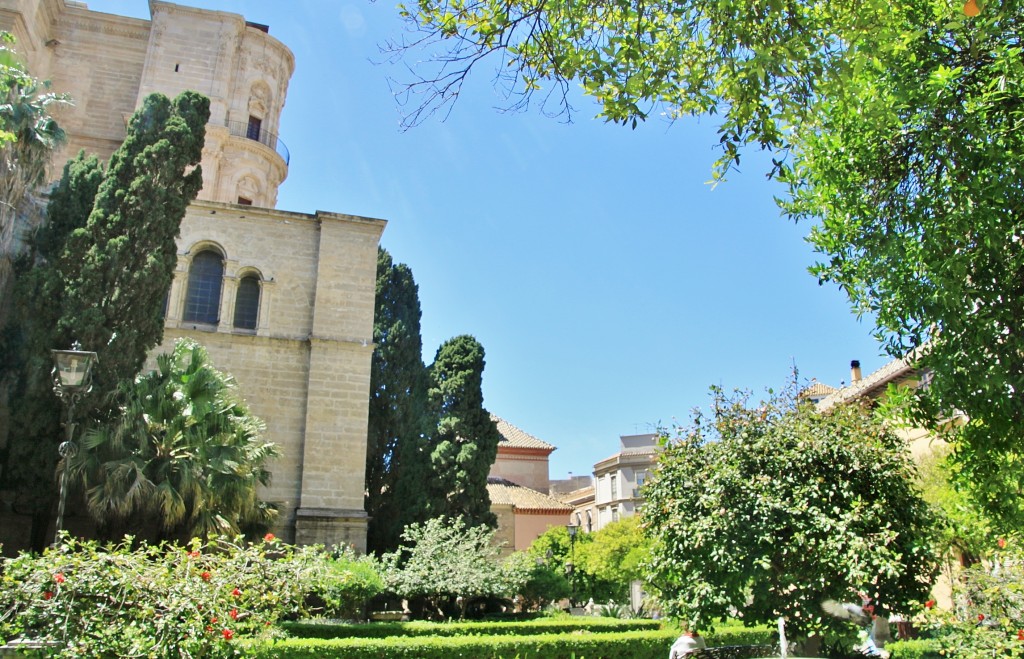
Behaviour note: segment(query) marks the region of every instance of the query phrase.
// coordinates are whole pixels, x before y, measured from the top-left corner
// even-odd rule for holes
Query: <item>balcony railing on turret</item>
[[[284,159],[286,166],[290,163],[290,154],[287,148],[277,135],[260,127],[254,127],[252,123],[237,121],[227,121],[226,124],[230,135],[254,140],[263,144],[273,149]]]

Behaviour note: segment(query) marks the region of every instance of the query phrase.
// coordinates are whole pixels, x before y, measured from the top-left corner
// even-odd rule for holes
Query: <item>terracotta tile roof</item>
[[[839,390],[835,388],[812,379],[812,383],[801,391],[800,390],[799,396],[803,398],[812,398],[826,396],[830,395]]]
[[[913,364],[917,357],[917,353],[911,353],[905,357],[891,361],[867,376],[831,394],[817,403],[817,408],[822,411],[827,410],[838,404],[842,404],[861,397],[873,395],[890,383],[896,381],[915,370]]]
[[[556,447],[533,436],[527,433],[496,415],[491,414],[491,417],[496,423],[502,439],[498,447],[540,449],[554,451]]]
[[[552,497],[526,487],[520,486],[508,480],[489,476],[487,488],[491,503],[495,505],[512,505],[515,511],[534,512],[544,512],[567,513],[573,509],[570,505],[564,503]]]

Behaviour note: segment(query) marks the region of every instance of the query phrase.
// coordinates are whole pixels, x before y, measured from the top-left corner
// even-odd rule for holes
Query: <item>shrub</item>
[[[659,622],[648,620],[619,620],[607,618],[574,616],[557,619],[545,619],[517,622],[470,622],[448,623],[412,622],[376,623],[357,625],[302,622],[281,624],[282,628],[291,636],[309,638],[382,638],[396,636],[428,636],[449,637],[471,635],[483,636],[561,634],[585,631],[597,633],[606,633],[660,629]]]
[[[1007,540],[999,539],[999,548],[987,563],[978,563],[964,570],[954,591],[954,611],[944,611],[928,608],[926,613],[942,654],[960,659],[978,659],[990,657],[1024,657],[1024,553],[1018,548],[1007,546]]]
[[[323,614],[332,617],[347,619],[365,619],[365,609],[367,601],[380,593],[384,586],[376,561],[370,556],[356,556],[351,548],[347,547],[342,549],[332,558],[325,562],[325,572],[321,581],[311,587],[323,602]]]
[[[279,619],[308,614],[305,603],[311,593],[320,595],[338,609],[353,608],[355,600],[372,587],[366,565],[348,554],[332,561],[321,547],[294,548],[277,542],[269,533],[262,543],[247,546],[221,539],[205,544],[195,540],[187,547],[168,545],[131,547],[131,541],[102,547],[95,542],[70,539],[38,556],[25,554],[2,562],[0,585],[0,638],[11,639],[17,637],[55,643],[57,656],[189,656],[220,657],[234,656],[239,638],[271,636]],[[346,565],[360,568],[351,578],[345,572]]]
[[[676,636],[672,630],[626,631],[596,634],[583,631],[571,634],[522,636],[503,635],[499,636],[416,637],[400,636],[387,638],[313,639],[290,639],[275,641],[254,641],[245,645],[245,656],[270,659],[293,657],[360,659],[450,659],[454,658],[475,659],[601,659],[663,659]]]
[[[890,652],[890,656],[894,659],[943,659],[944,655],[940,654],[940,649],[938,641],[933,639],[907,639],[909,640],[896,641],[886,645],[886,650]]]

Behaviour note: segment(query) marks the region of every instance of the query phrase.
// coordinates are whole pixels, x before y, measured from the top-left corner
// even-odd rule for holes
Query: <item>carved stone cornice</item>
[[[107,36],[123,37],[144,42],[148,41],[151,30],[151,21],[111,15],[91,11],[73,10],[68,13],[62,14],[57,21],[57,26],[60,31],[84,31]]]

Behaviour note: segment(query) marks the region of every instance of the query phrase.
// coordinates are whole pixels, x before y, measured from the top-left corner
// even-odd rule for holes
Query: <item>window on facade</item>
[[[612,522],[616,522],[620,520],[619,513],[619,506],[611,506],[611,516]]]
[[[590,509],[586,511],[586,517],[587,523],[586,521],[587,532],[591,532],[593,525],[592,515]]]
[[[247,198],[239,196],[237,202],[240,205],[250,205],[250,207],[253,203],[252,199]]]
[[[194,257],[189,271],[188,284],[183,320],[187,322],[193,322],[215,324],[219,323],[219,312],[223,274],[223,262],[221,256],[215,252],[207,250],[200,252]]]
[[[616,500],[618,497],[618,486],[617,475],[610,475],[610,481],[611,499]]]
[[[260,284],[257,276],[247,276],[242,278],[237,289],[234,311],[234,327],[240,329],[255,330],[257,326],[260,297]]]
[[[253,140],[259,141],[261,133],[261,125],[262,121],[260,118],[250,115],[248,122],[246,137]]]

